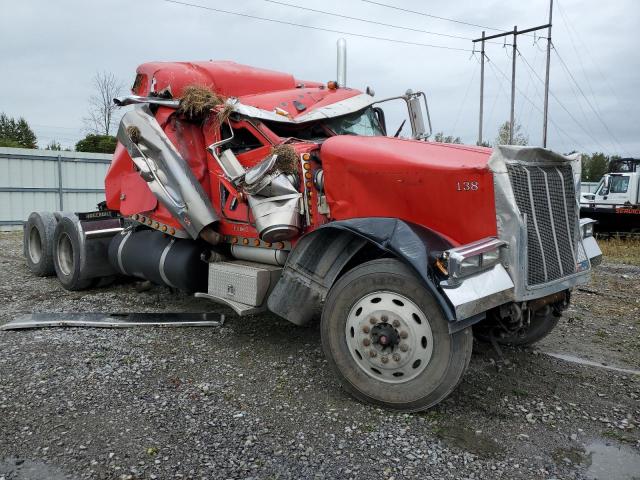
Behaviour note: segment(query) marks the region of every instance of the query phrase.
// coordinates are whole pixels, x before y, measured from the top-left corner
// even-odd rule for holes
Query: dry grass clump
[[[600,238],[597,241],[603,253],[605,260],[616,263],[621,263],[633,265],[640,265],[640,238],[636,237],[611,237],[606,239]]]
[[[190,120],[197,121],[205,120],[212,110],[218,106],[225,105],[218,115],[218,120],[221,121],[220,114],[226,112],[222,120],[226,120],[231,112],[231,107],[225,104],[225,98],[217,94],[205,86],[192,85],[184,88],[182,97],[179,104],[178,113],[183,115]]]
[[[295,150],[292,146],[283,144],[274,146],[271,150],[271,155],[275,154],[278,155],[275,167],[283,173],[292,174],[297,172],[298,155],[296,154]]]
[[[126,133],[134,144],[138,144],[140,140],[141,133],[138,127],[133,125],[131,125],[126,128]]]

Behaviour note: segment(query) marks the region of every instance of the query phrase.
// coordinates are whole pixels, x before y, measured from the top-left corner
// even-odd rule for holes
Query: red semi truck
[[[138,67],[131,95],[116,102],[135,106],[123,116],[118,134],[119,142],[105,180],[106,200],[92,213],[34,212],[25,225],[25,256],[33,273],[56,276],[67,290],[91,288],[120,275],[142,278],[227,305],[240,315],[271,311],[300,326],[321,317],[321,339],[327,359],[348,391],[361,400],[405,411],[423,410],[443,400],[459,384],[471,357],[473,335],[502,344],[529,345],[549,333],[569,303],[571,288],[587,281],[592,266],[602,258],[592,235],[592,221],[579,218],[580,162],[540,148],[501,146],[493,149],[428,142],[430,120],[424,94],[409,92],[394,99],[406,103],[412,138],[402,138],[387,131],[383,100],[376,100],[370,88],[365,92],[346,87],[344,64],[338,66],[338,81],[323,83],[299,80],[290,75],[227,62],[149,62]]]

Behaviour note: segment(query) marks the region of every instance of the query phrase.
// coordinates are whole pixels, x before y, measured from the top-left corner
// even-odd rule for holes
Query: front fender
[[[445,237],[430,229],[394,218],[361,218],[332,222],[321,227],[303,237],[289,256],[280,280],[269,297],[268,304],[269,310],[299,325],[303,325],[310,321],[319,309],[331,287],[349,261],[367,244],[373,245],[382,251],[391,254],[412,268],[437,301],[447,319],[452,322],[456,321],[455,313],[447,299],[438,288],[429,265],[435,257],[453,245]]]

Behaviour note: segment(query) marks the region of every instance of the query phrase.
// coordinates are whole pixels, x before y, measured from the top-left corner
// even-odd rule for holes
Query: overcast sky
[[[42,0],[0,1],[0,110],[11,116],[24,116],[36,131],[40,146],[54,138],[64,145],[72,145],[83,136],[83,122],[95,72],[102,70],[112,72],[130,87],[138,64],[155,60],[198,60],[221,59],[293,73],[297,78],[325,81],[335,79],[335,43],[340,34],[267,22],[155,0],[51,1]],[[555,0],[553,38],[558,52],[580,87],[571,82],[557,55],[552,55],[551,90],[572,116],[552,97],[550,103],[549,147],[565,153],[572,150],[640,156],[640,68],[639,39],[640,1]],[[408,87],[427,92],[434,130],[461,137],[466,144],[477,141],[480,73],[478,55],[472,56],[470,41],[359,22],[258,0],[185,0],[191,3],[311,26],[419,43],[459,48],[467,51],[449,50],[348,36],[348,85],[355,88],[373,87],[379,98],[403,93]],[[527,28],[547,23],[548,0],[513,1],[503,0],[414,1],[404,0],[377,0],[383,3],[497,29]],[[516,118],[532,144],[541,144],[543,88],[524,61],[544,79],[545,40],[520,35],[517,42],[522,55],[517,62]],[[323,1],[281,0],[288,3],[410,28],[470,38],[480,37],[482,28],[399,11],[357,0],[327,0]],[[511,65],[511,50],[498,43],[486,46],[490,64],[485,70],[485,139],[494,140],[499,124],[509,118],[510,85]]]

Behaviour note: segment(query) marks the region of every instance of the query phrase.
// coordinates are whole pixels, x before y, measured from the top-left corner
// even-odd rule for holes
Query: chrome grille
[[[574,274],[577,268],[576,257],[576,235],[577,215],[572,170],[569,164],[555,166],[539,165],[508,164],[507,168],[517,206],[526,219],[527,233],[527,284],[530,286],[542,284]]]

